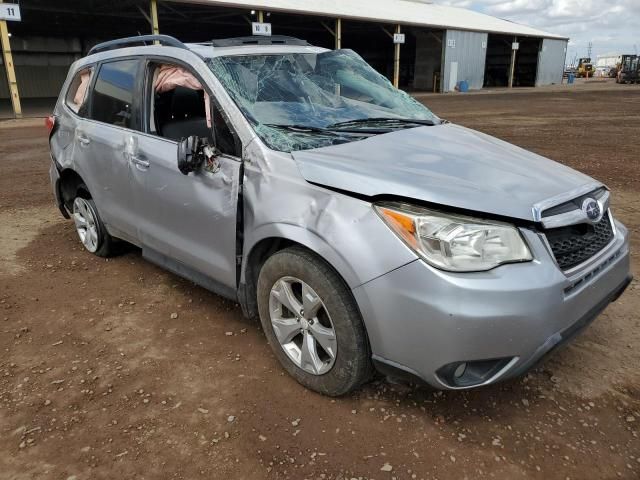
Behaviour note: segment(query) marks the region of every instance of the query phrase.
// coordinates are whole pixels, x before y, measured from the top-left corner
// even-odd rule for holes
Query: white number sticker
[[[394,44],[404,44],[405,42],[405,34],[401,33],[395,33],[393,39]]]
[[[20,7],[18,4],[4,3],[0,3],[0,20],[15,21],[21,21],[21,16]]]
[[[271,36],[271,24],[269,23],[252,22],[252,31],[253,35],[270,36]]]

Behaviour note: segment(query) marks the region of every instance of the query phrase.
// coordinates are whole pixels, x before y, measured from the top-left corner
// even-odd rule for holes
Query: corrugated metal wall
[[[3,62],[0,58],[0,99],[10,99],[8,84],[6,74],[6,70]]]
[[[457,83],[463,80],[467,81],[470,89],[482,89],[484,78],[488,33],[451,30],[446,30],[443,48],[444,52],[442,92],[452,91]]]
[[[37,37],[18,38],[12,37],[11,44],[20,98],[38,98],[57,97],[66,77],[70,65],[81,56],[81,45],[79,40],[75,38],[66,39]],[[0,57],[0,99],[9,99],[9,94],[4,65]]]
[[[538,64],[536,82],[536,86],[555,84],[560,84],[562,81],[566,56],[567,40],[548,39],[544,38],[542,41],[538,58]]]

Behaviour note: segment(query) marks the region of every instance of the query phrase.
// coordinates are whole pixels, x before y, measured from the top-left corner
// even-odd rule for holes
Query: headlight
[[[437,268],[458,272],[485,271],[505,263],[530,261],[532,257],[528,247],[517,228],[510,224],[445,213],[395,202],[377,204],[373,206],[387,225],[427,262]]]

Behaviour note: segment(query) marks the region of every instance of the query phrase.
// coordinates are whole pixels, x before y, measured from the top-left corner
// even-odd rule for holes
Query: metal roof
[[[568,37],[558,35],[467,9],[440,5],[419,0],[249,0],[245,1],[235,0],[176,0],[186,3],[208,4],[231,7],[316,15],[348,19],[431,27],[446,29],[466,30],[560,39],[568,39]]]

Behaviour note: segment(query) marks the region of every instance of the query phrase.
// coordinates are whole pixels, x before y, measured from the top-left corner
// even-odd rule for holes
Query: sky
[[[570,37],[567,55],[567,62],[571,63],[573,58],[587,56],[589,42],[592,43],[592,57],[594,61],[598,54],[618,53],[640,53],[640,0],[467,0],[436,0],[436,3],[467,8],[550,32]]]

